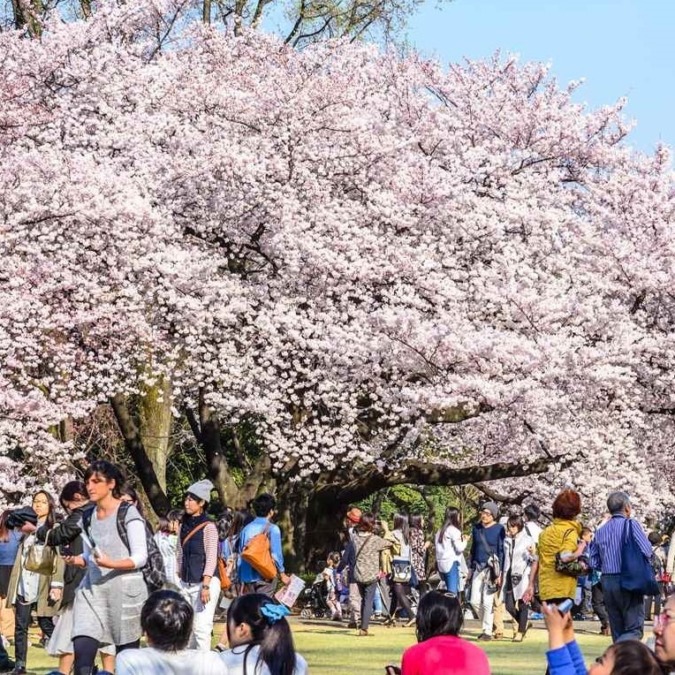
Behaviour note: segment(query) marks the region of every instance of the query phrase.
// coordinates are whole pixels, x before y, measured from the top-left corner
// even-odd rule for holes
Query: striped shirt
[[[598,529],[589,549],[591,566],[594,570],[598,570],[605,574],[619,574],[621,570],[622,539],[627,518],[623,515],[613,515],[611,519]],[[651,561],[652,553],[652,548],[640,524],[633,520],[630,527],[641,550],[647,559]]]
[[[209,522],[203,530],[203,540],[205,552],[205,563],[203,576],[213,577],[216,573],[219,545],[218,531],[215,523]],[[176,565],[176,573],[180,579],[183,559],[183,547],[178,543],[176,551],[177,556]]]

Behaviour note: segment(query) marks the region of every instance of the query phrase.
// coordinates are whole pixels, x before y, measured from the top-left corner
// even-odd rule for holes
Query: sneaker
[[[358,628],[358,626],[356,622],[352,621],[348,624],[348,628],[350,629],[354,629]]]
[[[477,638],[478,641],[490,641],[493,639],[492,636],[486,633],[481,633]]]

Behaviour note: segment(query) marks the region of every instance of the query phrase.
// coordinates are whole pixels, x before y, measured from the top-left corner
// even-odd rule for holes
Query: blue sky
[[[518,53],[522,60],[552,62],[552,72],[562,84],[584,77],[586,83],[576,92],[576,99],[595,107],[611,103],[623,96],[629,97],[625,116],[638,122],[627,141],[641,150],[650,152],[660,140],[675,149],[675,0],[456,0],[439,4],[428,0],[411,21],[407,33],[410,44],[426,55],[437,57],[443,62],[489,57],[498,49],[505,53]]]

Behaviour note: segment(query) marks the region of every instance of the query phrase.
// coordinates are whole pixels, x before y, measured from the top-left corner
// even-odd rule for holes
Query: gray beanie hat
[[[498,518],[499,510],[499,506],[494,501],[490,501],[485,503],[481,506],[481,511],[489,511],[492,515],[495,520]]]
[[[208,503],[210,502],[210,495],[214,487],[213,483],[208,479],[204,479],[193,484],[187,489],[187,493],[189,493]]]

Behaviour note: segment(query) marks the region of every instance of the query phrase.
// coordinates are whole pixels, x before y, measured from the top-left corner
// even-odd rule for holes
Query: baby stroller
[[[300,615],[302,619],[317,618],[331,618],[331,610],[327,602],[328,595],[325,581],[320,575],[311,585],[304,588],[297,601],[297,605],[300,609]]]

